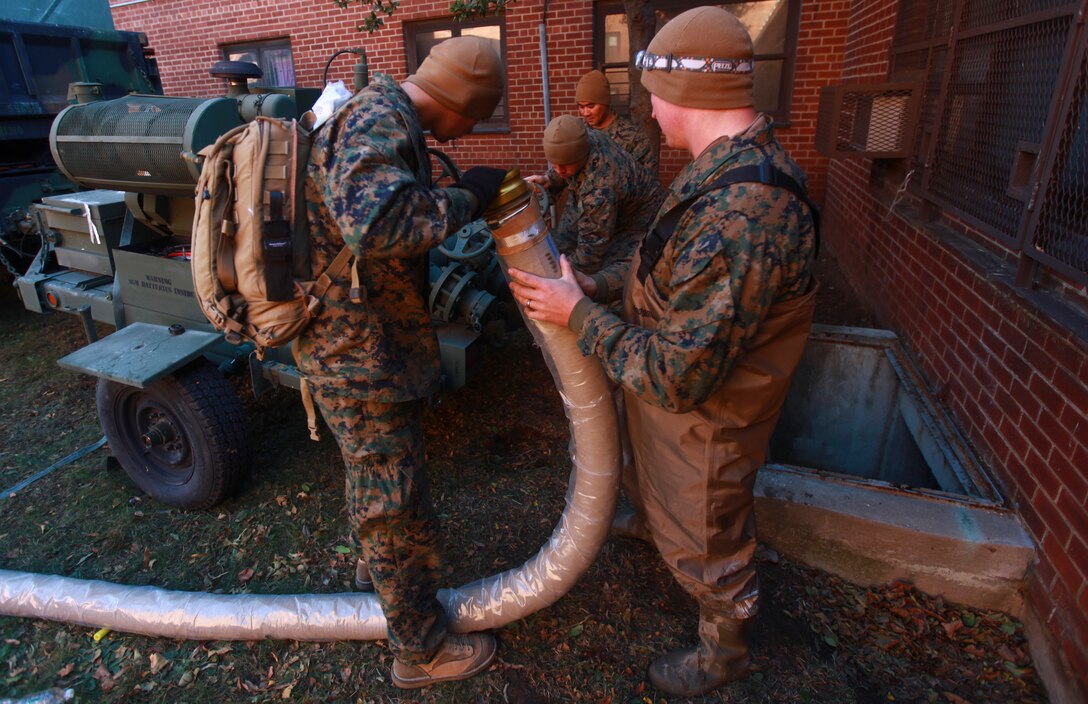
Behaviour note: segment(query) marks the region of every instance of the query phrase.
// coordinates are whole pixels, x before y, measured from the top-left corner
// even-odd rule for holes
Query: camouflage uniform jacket
[[[567,255],[574,267],[583,273],[594,276],[598,286],[598,298],[607,297],[605,292],[621,290],[631,260],[666,194],[657,179],[617,144],[600,131],[588,129],[590,147],[588,159],[576,175],[568,181],[560,178],[554,171],[548,171],[549,191],[554,195],[568,188],[568,197],[555,239],[558,250]]]
[[[772,305],[806,293],[811,283],[815,239],[809,208],[785,190],[756,183],[744,183],[706,193],[683,216],[644,285],[654,287],[667,306],[653,329],[631,325],[605,307],[582,298],[572,313],[568,326],[578,334],[582,352],[600,357],[610,378],[642,400],[674,412],[686,412],[701,405],[725,380]],[[770,159],[774,165],[804,184],[806,176],[775,139],[769,120],[761,115],[745,132],[715,141],[677,176],[661,209],[662,214],[689,194],[710,183],[729,169]]]
[[[657,175],[658,163],[658,157],[656,152],[652,147],[649,139],[643,131],[627,118],[616,114],[615,119],[602,130],[647,169],[653,174]]]
[[[346,243],[356,257],[361,287],[361,303],[349,300],[350,267],[327,293],[320,314],[296,342],[300,369],[310,381],[331,392],[383,402],[397,402],[421,398],[437,390],[440,372],[439,346],[426,305],[427,252],[472,219],[476,201],[465,189],[431,189],[431,167],[418,115],[407,94],[390,77],[375,73],[369,86],[355,96],[314,135],[305,190],[314,273],[323,271]]]

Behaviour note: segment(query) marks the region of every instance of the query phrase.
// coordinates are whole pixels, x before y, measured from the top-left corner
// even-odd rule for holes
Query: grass
[[[197,642],[110,633],[96,641],[94,628],[0,616],[0,696],[21,696],[55,686],[74,688],[79,702],[514,702],[521,704],[568,702],[665,704],[644,677],[652,656],[695,641],[695,604],[678,588],[647,545],[611,539],[578,585],[555,605],[498,630],[500,650],[494,667],[472,680],[405,694],[389,683],[390,658],[383,642]],[[175,589],[247,593],[325,593],[349,590],[353,566],[340,549],[347,545],[340,455],[330,437],[310,443],[296,394],[280,389],[256,402],[241,382],[238,389],[248,406],[256,454],[254,470],[236,497],[206,512],[180,512],[141,495],[121,471],[108,468],[104,449],[57,470],[14,497],[0,499],[0,568]],[[948,604],[900,584],[864,589],[762,551],[760,564],[765,598],[754,643],[757,670],[748,678],[696,702],[1041,702],[1047,700],[1029,659],[1021,625],[1005,615]],[[448,582],[456,585],[520,565],[541,547],[562,511],[569,473],[568,428],[547,369],[524,335],[487,360],[482,373],[465,388],[444,398],[426,413],[428,469],[443,528]],[[4,360],[0,408],[0,488],[5,488],[100,436],[94,409],[94,381],[59,369],[54,360],[84,344],[80,325],[72,316],[40,316],[25,312],[8,290],[0,295],[0,355]]]

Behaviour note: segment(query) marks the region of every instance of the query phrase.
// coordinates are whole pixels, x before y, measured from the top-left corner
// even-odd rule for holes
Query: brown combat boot
[[[496,641],[492,635],[483,633],[460,634],[447,634],[434,658],[428,663],[415,665],[403,663],[395,658],[392,669],[392,682],[400,689],[416,689],[442,682],[466,679],[480,673],[489,666],[496,653]]]
[[[651,537],[643,519],[631,506],[621,503],[617,507],[610,529],[611,534],[618,537],[640,540],[646,542],[651,542]]]
[[[356,591],[365,592],[374,592],[374,585],[372,580],[365,560],[357,558],[356,571],[354,581],[354,586]]]
[[[750,663],[747,640],[753,619],[742,620],[713,616],[713,622],[701,618],[699,625],[699,645],[694,648],[669,652],[655,659],[649,669],[650,680],[654,687],[665,693],[680,696],[694,696],[708,693],[727,683],[740,679],[747,674]]]

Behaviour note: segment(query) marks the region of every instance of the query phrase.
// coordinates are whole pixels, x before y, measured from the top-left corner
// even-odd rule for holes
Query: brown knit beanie
[[[551,164],[564,165],[579,163],[589,154],[589,143],[588,136],[584,122],[580,119],[570,115],[564,115],[554,118],[548,125],[544,133],[543,146],[546,157]]]
[[[405,80],[416,85],[442,106],[464,116],[479,120],[489,118],[503,95],[503,69],[499,56],[486,39],[470,36],[461,36],[448,39],[433,47],[416,72]]]
[[[576,88],[576,103],[592,103],[610,106],[611,102],[610,84],[604,73],[598,70],[594,70],[585,74],[579,81]]]
[[[642,64],[641,83],[651,93],[671,103],[686,107],[712,109],[742,108],[753,105],[753,50],[751,38],[743,25],[732,13],[718,7],[704,6],[685,11],[667,23],[650,42],[646,52],[655,56],[660,64],[651,68]],[[675,62],[685,59],[706,60],[706,70],[686,70],[676,67]],[[671,55],[673,63],[671,71],[664,64]],[[688,61],[684,64],[696,65],[698,61]]]

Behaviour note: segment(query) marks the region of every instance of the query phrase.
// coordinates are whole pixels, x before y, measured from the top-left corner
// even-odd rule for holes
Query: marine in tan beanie
[[[752,41],[745,27],[732,13],[718,7],[708,6],[686,11],[667,23],[651,41],[647,49],[636,57],[636,67],[642,70],[641,83],[650,93],[677,105],[694,108],[725,109],[749,107],[753,105],[752,92],[754,68]]]
[[[585,74],[578,82],[575,95],[579,114],[588,126],[603,131],[653,174],[657,172],[657,153],[644,132],[628,119],[617,114],[611,106],[612,101],[610,83],[606,75],[597,69]]]
[[[616,117],[616,113],[611,109],[611,97],[610,84],[604,73],[598,70],[594,70],[585,74],[577,83],[575,96],[579,114],[591,128],[603,129]]]
[[[446,40],[434,47],[415,73],[406,79],[405,83],[417,86],[439,105],[464,117],[479,121],[490,116],[502,97],[504,85],[501,59],[487,40],[479,37],[461,36]]]
[[[555,117],[546,128],[543,138],[543,147],[547,160],[554,165],[558,173],[565,178],[573,176],[585,161],[589,153],[589,141],[585,125],[581,120],[569,115]]]
[[[454,38],[433,48],[417,74],[400,83],[379,71],[315,132],[306,171],[305,193],[314,270],[326,271],[338,252],[353,255],[350,286],[343,280],[325,293],[324,306],[298,338],[298,365],[312,385],[314,402],[343,452],[348,527],[355,543],[355,583],[358,589],[372,588],[397,607],[386,611],[387,643],[393,657],[389,677],[395,687],[411,690],[470,677],[485,671],[497,653],[492,633],[451,633],[438,594],[443,572],[436,527],[427,519],[426,480],[422,400],[438,390],[441,370],[440,347],[431,319],[426,292],[419,288],[428,271],[428,252],[483,215],[500,190],[508,169],[484,165],[467,169],[453,185],[436,185],[427,153],[427,130],[438,142],[461,137],[492,112],[502,94],[502,68],[496,52],[479,38]],[[385,486],[395,476],[395,488],[375,504],[364,487]],[[398,530],[384,529],[393,516]]]
[[[753,105],[753,83],[754,67],[752,42],[745,27],[731,12],[714,6],[705,6],[683,12],[665,25],[651,41],[647,50],[636,55],[636,67],[641,69],[641,84],[650,92],[654,117],[658,122],[669,146],[688,151],[694,158],[723,135],[732,135],[744,131],[758,117]]]
[[[811,329],[817,287],[812,272],[818,236],[817,210],[806,193],[804,172],[776,139],[770,119],[757,113],[752,104],[752,44],[741,22],[719,7],[701,7],[682,13],[665,25],[635,61],[668,144],[688,151],[693,159],[677,176],[636,252],[622,290],[623,305],[619,312],[563,257],[560,278],[543,278],[510,267],[510,288],[518,302],[533,301],[526,318],[566,327],[578,336],[578,348],[598,358],[623,395],[634,472],[621,478],[632,505],[618,510],[612,525],[618,535],[651,537],[674,578],[698,603],[697,641],[653,658],[647,674],[658,691],[681,698],[703,695],[747,675],[751,665],[749,639],[760,604],[752,487]],[[594,155],[583,173],[594,173]]]

